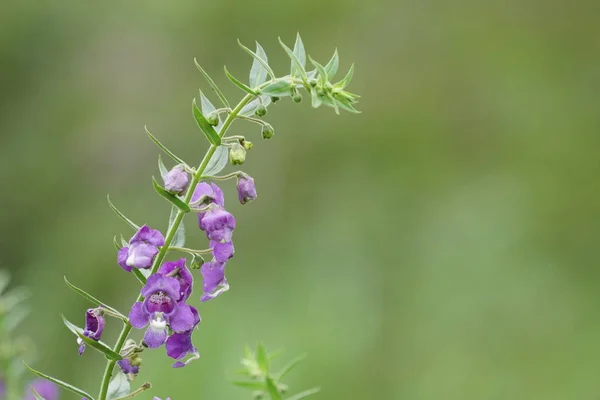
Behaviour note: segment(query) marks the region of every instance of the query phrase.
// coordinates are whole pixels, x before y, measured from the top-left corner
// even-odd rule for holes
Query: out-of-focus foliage
[[[328,109],[311,110],[309,102],[281,102],[269,108],[269,120],[278,135],[263,142],[255,126],[238,123],[232,128],[254,142],[243,169],[256,178],[260,198],[248,205],[236,205],[234,185],[225,188],[228,206],[237,219],[236,256],[227,267],[231,291],[199,308],[203,319],[196,340],[202,358],[183,370],[173,370],[163,351],[147,352],[139,380],[153,382],[153,389],[138,398],[244,399],[248,393],[227,383],[244,343],[260,340],[289,354],[308,353],[311,359],[290,377],[290,387],[321,386],[323,399],[572,399],[600,397],[596,374],[600,365],[600,270],[597,265],[600,207],[600,115],[598,108],[600,47],[597,2],[514,0],[502,2],[387,1],[219,2],[134,0],[100,2],[8,0],[0,4],[0,265],[10,267],[15,280],[31,289],[33,313],[22,329],[37,342],[39,368],[96,393],[104,359],[93,351],[78,357],[72,334],[61,324],[59,313],[78,323],[88,305],[63,285],[63,275],[126,314],[140,285],[116,265],[112,237],[132,232],[107,208],[106,193],[131,219],[165,229],[170,206],[153,192],[157,150],[144,133],[144,124],[171,150],[197,164],[207,147],[189,112],[189,102],[200,86],[214,104],[217,100],[192,62],[195,56],[232,102],[241,92],[221,74],[223,63],[234,76],[244,76],[252,62],[235,43],[261,41],[276,72],[287,74],[290,62],[275,37],[291,44],[299,30],[312,58],[327,61],[333,45],[343,54],[340,71],[356,64],[352,90],[361,94],[360,115],[336,115]],[[187,224],[188,242],[204,243],[191,218]],[[120,324],[109,324],[104,341],[114,341]]]

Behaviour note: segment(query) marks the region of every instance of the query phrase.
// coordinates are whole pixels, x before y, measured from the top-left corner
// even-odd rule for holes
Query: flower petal
[[[165,341],[167,337],[167,329],[156,328],[151,325],[146,331],[144,337],[144,341],[149,348],[156,348],[161,346]]]
[[[149,314],[145,312],[143,305],[144,304],[140,302],[136,302],[133,306],[129,314],[129,321],[132,326],[138,329],[140,329],[144,327],[148,324]]]

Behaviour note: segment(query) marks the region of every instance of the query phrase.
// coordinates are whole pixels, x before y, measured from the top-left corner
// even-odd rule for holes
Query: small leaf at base
[[[74,393],[78,395],[86,398],[89,400],[95,400],[92,396],[86,392],[72,385],[50,376],[36,370],[32,368],[24,362],[23,363],[29,371],[38,376],[52,382],[61,387]]]

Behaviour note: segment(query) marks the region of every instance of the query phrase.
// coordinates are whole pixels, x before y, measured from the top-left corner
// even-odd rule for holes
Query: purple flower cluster
[[[156,272],[148,277],[145,285],[141,290],[143,301],[135,302],[129,314],[129,322],[136,329],[145,329],[144,344],[150,348],[156,348],[165,344],[167,355],[176,360],[172,367],[182,367],[200,356],[192,341],[192,333],[201,320],[197,309],[187,304],[193,289],[193,275],[186,265],[186,258],[163,263]],[[203,279],[203,291],[201,302],[209,300],[228,290],[229,286],[225,276],[225,265],[234,255],[232,236],[237,223],[232,214],[225,210],[223,191],[214,183],[201,182],[196,187],[191,197],[191,204],[199,206],[198,221],[200,229],[206,233],[212,254],[212,260],[203,264],[200,269]],[[147,269],[153,266],[160,247],[165,246],[164,236],[158,231],[144,225],[136,232],[127,245],[119,250],[117,256],[118,265],[130,273],[134,268]],[[180,168],[175,168],[164,177],[167,189],[173,193],[183,193],[188,187],[187,174]],[[98,341],[104,327],[104,319],[95,310],[87,310],[85,335]],[[246,174],[240,174],[237,187],[239,200],[243,204],[256,198],[256,192],[254,180]],[[126,375],[136,375],[139,370],[139,363],[132,364],[132,359],[123,359],[118,362],[121,369]],[[85,348],[81,345],[80,354]]]

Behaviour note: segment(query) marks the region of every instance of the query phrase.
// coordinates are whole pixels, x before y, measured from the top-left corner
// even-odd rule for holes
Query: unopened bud
[[[207,121],[210,125],[215,126],[219,124],[219,118],[217,113],[216,112],[212,112],[206,117]]]
[[[243,140],[241,143],[243,147],[247,150],[249,150],[253,147],[253,143],[251,141]]]
[[[300,103],[302,100],[302,95],[298,92],[297,92],[293,95],[292,99],[294,103]]]
[[[258,106],[255,112],[256,115],[260,117],[266,115],[267,111],[266,107],[262,104]]]
[[[171,193],[176,194],[180,194],[184,192],[187,188],[189,184],[189,176],[182,165],[176,166],[163,177],[165,184],[165,189]]]
[[[246,149],[242,145],[238,143],[234,143],[231,147],[229,153],[229,158],[232,165],[240,165],[244,163],[246,156]]]
[[[273,127],[269,124],[264,124],[262,130],[262,135],[263,139],[269,139],[273,137],[274,133]]]
[[[310,79],[309,84],[311,87],[315,87],[317,84],[317,80],[313,78],[314,79]]]
[[[280,97],[274,96],[271,97],[271,102],[274,103],[275,103],[280,100]]]

